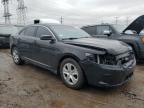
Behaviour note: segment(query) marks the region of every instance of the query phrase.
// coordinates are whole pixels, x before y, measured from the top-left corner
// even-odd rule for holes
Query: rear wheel
[[[15,64],[20,65],[24,64],[24,62],[20,57],[19,53],[16,47],[12,48],[12,57]]]
[[[66,86],[71,88],[74,89],[81,89],[83,86],[85,81],[82,69],[81,68],[78,63],[74,60],[70,58],[67,58],[69,59],[65,59],[61,64],[60,69],[60,74],[63,81]]]

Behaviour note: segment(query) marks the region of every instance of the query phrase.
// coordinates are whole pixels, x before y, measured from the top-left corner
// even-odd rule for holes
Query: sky
[[[64,24],[83,25],[87,24],[106,23],[116,23],[116,18],[118,23],[122,24],[121,23],[125,24],[129,23],[137,17],[143,14],[144,14],[144,0],[25,0],[25,4],[27,7],[27,11],[26,9],[27,15],[27,21],[29,22],[34,19],[41,18],[51,18],[59,20],[60,20],[61,15],[63,18],[63,22]],[[12,22],[16,22],[17,15],[16,12],[17,3],[16,0],[11,0],[10,7],[10,12],[11,12],[13,16],[11,17],[12,21]],[[3,10],[3,8],[1,4],[0,17],[2,23],[3,19],[2,16]]]

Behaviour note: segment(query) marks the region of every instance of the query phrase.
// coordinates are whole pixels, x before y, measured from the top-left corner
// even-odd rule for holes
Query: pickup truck
[[[144,58],[144,15],[143,15],[139,17],[135,20],[127,27],[123,25],[106,24],[94,25],[85,26],[80,29],[83,29],[84,30],[92,36],[96,38],[106,38],[110,39],[119,40],[124,42],[130,45],[133,49],[135,53],[135,55],[137,59],[137,61],[141,61],[142,60],[143,62]]]

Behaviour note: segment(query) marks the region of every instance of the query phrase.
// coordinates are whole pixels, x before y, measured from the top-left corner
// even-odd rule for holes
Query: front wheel
[[[22,65],[24,62],[20,57],[19,53],[16,47],[12,48],[12,56],[14,63],[18,65]]]
[[[66,86],[71,88],[74,89],[81,89],[83,86],[85,81],[83,72],[81,68],[78,63],[74,60],[70,58],[67,58],[69,59],[65,59],[61,64],[60,69],[60,74],[63,81]]]

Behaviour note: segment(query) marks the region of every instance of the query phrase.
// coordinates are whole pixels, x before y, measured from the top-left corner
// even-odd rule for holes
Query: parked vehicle
[[[18,35],[11,36],[10,41],[11,53],[14,61],[17,65],[21,65],[25,62],[29,62],[38,66],[48,69],[56,74],[60,75],[65,85],[69,87],[74,89],[78,89],[82,88],[86,81],[87,83],[97,86],[106,87],[113,87],[121,85],[125,83],[130,80],[133,75],[134,70],[136,63],[132,48],[128,45],[122,42],[114,40],[100,39],[93,38],[88,34],[81,29],[66,25],[54,24],[35,24],[26,27],[19,32]]]
[[[94,37],[99,38],[106,38],[119,40],[124,42],[130,45],[133,49],[135,53],[137,60],[142,60],[140,59],[144,60],[144,31],[143,33],[144,25],[144,15],[139,17],[126,28],[125,26],[121,25],[105,24],[98,25],[86,26],[82,27],[82,29],[86,31],[88,33]]]
[[[9,39],[11,35],[16,33],[20,30],[21,30],[23,26],[17,25],[2,25],[4,24],[0,25],[0,47],[4,48],[4,47],[8,48],[9,46]]]

